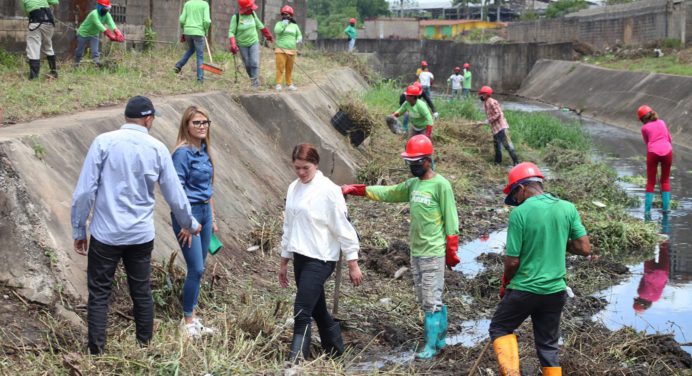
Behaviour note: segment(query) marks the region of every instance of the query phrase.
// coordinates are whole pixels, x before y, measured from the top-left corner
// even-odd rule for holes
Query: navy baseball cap
[[[130,99],[127,104],[125,110],[125,117],[133,119],[141,118],[153,115],[156,116],[160,116],[160,112],[155,109],[150,99],[146,97],[142,96],[135,96]]]

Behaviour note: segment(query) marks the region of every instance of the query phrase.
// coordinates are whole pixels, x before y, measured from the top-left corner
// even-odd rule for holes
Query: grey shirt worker
[[[156,115],[152,102],[146,97],[137,96],[130,99],[125,110],[125,117],[130,121],[119,129],[97,136],[89,150],[73,196],[71,216],[75,251],[88,257],[87,269],[88,301],[88,343],[90,354],[102,354],[105,346],[108,308],[116,268],[122,259],[126,274],[133,305],[137,341],[145,346],[151,340],[153,333],[153,301],[150,284],[151,261],[154,239],[154,187],[158,184],[178,223],[191,233],[198,233],[201,227],[191,214],[191,207],[180,183],[169,152],[163,144],[148,134]],[[86,251],[86,222],[93,207],[94,211],[90,229],[92,235]]]

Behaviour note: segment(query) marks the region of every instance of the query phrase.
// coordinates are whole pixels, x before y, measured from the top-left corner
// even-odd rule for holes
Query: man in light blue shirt
[[[159,141],[149,135],[156,113],[152,103],[147,97],[135,96],[129,100],[125,110],[126,123],[118,130],[99,135],[93,142],[86,157],[73,197],[71,215],[75,251],[79,254],[88,256],[87,276],[89,296],[88,301],[88,337],[89,349],[92,354],[101,354],[106,343],[106,320],[113,279],[118,263],[122,257],[128,280],[133,306],[137,341],[146,346],[153,334],[153,301],[150,288],[151,256],[154,240],[154,190],[157,183],[174,216],[183,229],[178,237],[181,242],[189,242],[192,235],[198,234],[202,227],[191,214],[191,207],[181,185],[167,148]],[[94,211],[90,226],[91,238],[87,245],[86,223],[93,206]]]

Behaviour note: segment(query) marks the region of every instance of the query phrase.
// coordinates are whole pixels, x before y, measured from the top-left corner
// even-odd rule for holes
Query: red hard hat
[[[638,110],[637,115],[639,120],[640,120],[645,116],[654,111],[647,105],[643,105],[638,108]]]
[[[105,7],[110,7],[111,5],[110,0],[97,0],[97,3]]]
[[[485,94],[489,96],[492,95],[493,91],[491,87],[487,86],[484,86],[478,91],[478,95]]]
[[[417,160],[421,158],[431,156],[434,151],[433,146],[431,141],[426,135],[420,134],[421,135],[416,135],[410,138],[407,143],[405,152],[401,153],[401,157],[407,160]]]
[[[534,163],[528,162],[520,163],[511,169],[508,176],[508,183],[503,191],[505,195],[509,194],[515,184],[525,179],[530,178],[537,178],[544,179],[544,177],[538,168]]]
[[[285,13],[290,15],[292,16],[294,15],[294,11],[292,7],[288,5],[286,5],[282,7],[280,13],[283,14]]]
[[[356,19],[354,18],[350,18],[349,22],[350,24],[354,24],[356,23]]]
[[[454,68],[454,71],[457,72],[461,71],[461,68],[457,66],[457,67]]]
[[[254,0],[238,0],[238,4],[240,11],[244,11],[250,9],[255,10],[257,9],[257,5],[255,4]]]
[[[420,96],[422,93],[422,87],[420,87],[416,85],[409,85],[404,93],[404,94],[408,96]]]
[[[421,66],[428,66],[428,65],[427,61],[423,60],[422,62],[421,60]]]
[[[470,64],[468,63],[464,63],[463,67],[466,68],[470,68]]]

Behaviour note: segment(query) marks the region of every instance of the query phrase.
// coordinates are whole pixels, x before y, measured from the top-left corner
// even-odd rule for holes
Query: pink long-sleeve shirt
[[[660,119],[646,124],[641,129],[642,136],[647,146],[647,152],[661,156],[665,156],[672,152],[672,139],[664,121]]]

